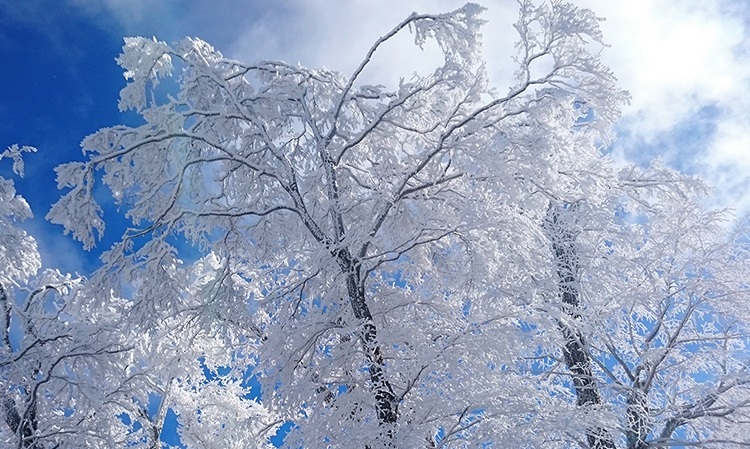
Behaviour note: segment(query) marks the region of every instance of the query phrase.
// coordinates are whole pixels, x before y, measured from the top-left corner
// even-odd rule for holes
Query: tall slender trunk
[[[391,426],[397,422],[398,416],[398,401],[390,383],[385,377],[385,367],[382,353],[377,341],[377,329],[366,301],[364,289],[361,282],[359,267],[352,258],[348,247],[338,250],[337,259],[339,264],[346,277],[347,291],[355,317],[363,323],[363,328],[361,337],[363,348],[367,358],[368,368],[376,403],[377,414],[381,425]]]
[[[385,438],[385,447],[392,447],[393,427],[398,419],[398,400],[390,384],[385,376],[385,366],[382,352],[377,342],[377,329],[366,301],[364,287],[361,277],[359,262],[354,258],[348,246],[341,244],[345,241],[346,233],[343,216],[341,212],[339,190],[336,169],[336,164],[328,149],[334,130],[324,140],[319,148],[319,154],[326,174],[328,198],[331,202],[330,211],[333,223],[335,249],[332,253],[346,279],[347,293],[355,316],[362,324],[361,342],[367,361],[367,366],[372,386],[379,423],[383,430],[382,434]],[[365,445],[365,449],[372,449],[371,445]]]
[[[377,415],[381,426],[391,426],[397,422],[398,416],[398,401],[389,382],[385,378],[384,362],[381,350],[377,343],[377,330],[366,302],[364,287],[361,281],[360,266],[357,260],[353,258],[350,249],[345,245],[334,250],[333,254],[346,278],[347,292],[355,317],[363,323],[363,331],[361,337],[363,348],[367,358],[368,368],[376,402]],[[319,154],[326,174],[327,184],[327,195],[331,202],[330,213],[333,219],[335,242],[337,246],[345,241],[346,233],[343,216],[341,212],[339,191],[336,168],[336,164],[329,151],[328,147],[334,134],[335,125],[328,136],[324,138],[319,147]],[[311,123],[312,129],[317,129],[315,124]],[[390,430],[386,433],[392,435]]]
[[[559,206],[550,206],[550,211],[546,225],[548,234],[551,240],[555,258],[559,289],[558,289],[565,313],[575,320],[581,320],[579,309],[579,293],[577,285],[577,276],[579,269],[575,241],[576,236],[569,224],[561,222],[561,213],[575,213],[575,205],[569,205],[570,210],[566,210]],[[569,326],[563,321],[557,322],[565,341],[563,351],[564,358],[568,369],[571,373],[579,407],[595,406],[602,404],[596,380],[593,374],[591,357],[586,348],[585,339],[581,332]],[[615,444],[602,428],[586,428],[586,435],[589,446],[593,449],[615,449]]]
[[[393,427],[398,420],[398,400],[391,384],[385,377],[385,363],[383,359],[383,354],[377,341],[378,331],[369,308],[365,299],[365,292],[358,265],[351,255],[349,248],[345,247],[338,251],[336,257],[340,267],[346,277],[346,288],[350,303],[355,317],[362,322],[362,348],[367,358],[367,368],[370,374],[370,380],[375,398],[375,406],[378,416],[378,421],[383,430],[384,441],[380,443],[385,447],[392,447]],[[373,449],[377,447],[367,443],[364,449]]]

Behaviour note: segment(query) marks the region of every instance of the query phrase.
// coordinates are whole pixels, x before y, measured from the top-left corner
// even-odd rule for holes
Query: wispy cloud
[[[747,191],[750,175],[750,46],[748,38],[750,7],[745,1],[712,1],[690,0],[675,2],[651,0],[634,0],[626,2],[599,2],[588,0],[582,1],[608,20],[602,25],[607,41],[612,44],[603,54],[606,62],[616,73],[622,86],[630,91],[633,97],[631,105],[625,108],[622,120],[618,128],[620,140],[616,145],[616,156],[625,160],[643,162],[645,156],[660,156],[672,166],[704,177],[715,189],[715,205],[736,208],[741,215],[750,213],[750,196]]]
[[[447,0],[402,2],[390,0],[382,2],[368,2],[333,0],[299,0],[282,2],[285,7],[283,11],[268,11],[263,19],[241,33],[230,48],[229,53],[235,57],[246,59],[281,59],[313,67],[324,66],[347,74],[353,72],[376,39],[383,35],[413,12],[428,13],[440,13],[460,8],[464,2]],[[426,53],[413,45],[413,37],[406,31],[382,49],[373,60],[366,76],[372,81],[380,78],[380,83],[397,80],[399,76],[410,76],[412,71],[421,69],[432,71],[436,55],[428,45]]]

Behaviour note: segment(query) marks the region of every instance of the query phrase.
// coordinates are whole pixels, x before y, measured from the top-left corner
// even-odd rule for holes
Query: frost
[[[124,76],[126,80],[132,80],[120,93],[119,110],[123,111],[134,109],[139,112],[144,110],[147,105],[147,87],[157,87],[160,78],[170,76],[173,68],[170,53],[170,48],[166,43],[157,41],[155,38],[151,40],[140,37],[125,38],[125,44],[123,48],[123,53],[117,60],[118,64],[125,69]]]
[[[169,409],[176,413],[183,444],[189,447],[264,447],[279,424],[293,422],[284,447],[477,447],[610,448],[673,445],[741,447],[750,431],[747,283],[750,270],[746,228],[726,231],[727,213],[702,207],[706,186],[655,161],[649,169],[619,168],[599,150],[627,97],[599,59],[600,21],[591,11],[553,0],[537,6],[522,0],[518,23],[517,79],[503,97],[489,84],[480,55],[481,7],[471,4],[448,14],[413,14],[373,43],[352,75],[272,61],[249,64],[229,59],[200,39],[185,39],[174,46],[142,38],[128,39],[119,60],[130,83],[122,92],[120,108],[133,108],[148,122],[141,127],[107,127],[83,140],[87,161],[58,167],[58,186],[68,190],[47,216],[90,248],[106,225],[92,193],[98,172],[133,224],[102,257],[103,265],[87,282],[57,279],[50,288],[28,298],[29,312],[15,306],[12,320],[29,318],[19,349],[6,342],[4,361],[16,386],[7,405],[1,437],[19,447],[26,428],[42,445],[70,447],[62,435],[85,436],[62,419],[70,412],[111,447],[156,447]],[[361,85],[359,77],[385,42],[410,27],[418,46],[433,38],[444,52],[444,62],[426,77],[412,77],[396,86]],[[148,99],[151,87],[172,71],[172,60],[180,68],[176,98]],[[30,414],[31,397],[22,393],[37,386],[50,396],[37,397],[39,420],[21,425],[11,412]],[[249,369],[261,385],[260,402],[244,397]],[[180,260],[179,245],[192,244],[203,253],[193,264]],[[16,195],[3,183],[9,201]]]
[[[12,168],[14,173],[22,177],[24,176],[24,163],[22,157],[22,152],[37,152],[36,148],[27,146],[19,147],[16,143],[0,154],[0,160],[9,157],[13,159],[13,164]]]

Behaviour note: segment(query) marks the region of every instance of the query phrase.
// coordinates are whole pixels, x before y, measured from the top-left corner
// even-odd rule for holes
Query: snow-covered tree
[[[227,58],[200,39],[186,39],[172,46],[154,39],[128,38],[119,61],[130,83],[121,91],[120,108],[138,111],[146,124],[106,128],[83,140],[87,161],[57,168],[59,187],[71,189],[47,215],[90,249],[106,227],[93,194],[97,171],[134,224],[103,257],[104,266],[92,277],[90,297],[126,301],[121,334],[135,339],[127,373],[108,401],[126,411],[129,443],[156,447],[168,407],[177,413],[184,444],[194,447],[262,446],[273,427],[286,420],[295,424],[285,441],[286,447],[546,447],[635,448],[686,441],[742,441],[748,430],[715,420],[744,420],[745,317],[729,318],[745,294],[746,255],[739,239],[728,239],[717,222],[719,215],[699,208],[696,183],[663,169],[618,171],[600,149],[611,140],[609,129],[627,98],[597,55],[603,39],[593,12],[556,1],[536,6],[520,1],[516,82],[502,94],[489,85],[480,53],[481,7],[471,4],[447,14],[412,14],[373,44],[351,76],[274,61],[247,64]],[[362,84],[361,79],[386,42],[410,29],[418,46],[434,39],[445,59],[431,74],[413,77],[392,87]],[[240,381],[249,364],[263,384],[262,405],[243,398]],[[191,266],[179,260],[174,238],[184,238],[205,255]],[[156,414],[148,411],[150,396],[160,398]]]
[[[113,421],[114,417],[107,409],[104,399],[108,375],[117,365],[116,360],[126,349],[118,332],[112,332],[114,303],[95,307],[82,293],[84,281],[49,269],[37,276],[42,263],[34,239],[19,228],[19,221],[32,216],[27,203],[15,193],[12,181],[0,177],[0,291],[1,322],[0,367],[0,439],[4,447],[31,448],[69,447],[73,448],[110,447],[117,442],[115,434],[103,434],[101,419]],[[0,159],[11,156],[15,174],[23,175],[22,152],[34,151],[29,147],[20,148],[14,145],[0,155]],[[95,377],[94,373],[102,374],[102,378]]]
[[[607,434],[590,429],[587,440],[591,447],[626,447],[630,449],[692,445],[703,447],[743,447],[748,440],[750,361],[747,303],[750,298],[747,282],[748,262],[747,229],[743,227],[727,232],[728,212],[706,210],[700,201],[707,188],[698,180],[672,172],[657,161],[646,171],[627,166],[619,175],[620,183],[608,219],[581,201],[555,208],[547,225],[555,255],[560,286],[557,301],[547,301],[538,307],[558,324],[563,340],[556,343],[559,350],[537,348],[547,363],[543,372],[559,379],[559,366],[570,369],[579,405],[606,407],[618,417]]]
[[[513,341],[497,337],[516,328],[512,305],[528,294],[513,284],[514,294],[496,297],[498,266],[507,266],[506,276],[524,277],[524,262],[540,241],[530,225],[545,210],[547,199],[533,186],[548,183],[563,147],[554,135],[560,127],[572,146],[588,151],[615,117],[622,98],[610,73],[587,51],[585,38],[599,41],[598,19],[589,11],[558,3],[536,8],[524,2],[517,28],[521,37],[517,83],[502,97],[489,88],[479,56],[480,7],[470,4],[448,15],[412,15],[375,43],[350,78],[327,70],[312,70],[273,61],[250,65],[227,59],[201,40],[187,39],[176,46],[141,38],[128,39],[120,62],[132,82],[122,91],[121,109],[135,108],[148,123],[138,128],[118,127],[103,130],[83,141],[91,161],[59,167],[59,185],[73,188],[48,214],[89,247],[103,227],[92,193],[95,169],[105,170],[104,180],[136,224],[105,257],[107,274],[152,264],[144,278],[154,283],[155,291],[145,291],[153,308],[168,307],[179,290],[157,281],[164,257],[174,251],[166,240],[176,232],[219,257],[227,273],[216,290],[215,310],[259,309],[243,326],[259,330],[261,367],[270,403],[298,425],[288,444],[363,441],[412,446],[452,428],[448,436],[499,442],[500,430],[519,420],[525,409],[503,404],[516,386],[505,385],[500,367],[512,360]],[[431,75],[402,82],[395,90],[357,83],[380,44],[410,26],[419,44],[435,38],[446,59]],[[171,73],[173,59],[182,67],[178,96],[160,103],[148,100],[151,85]],[[462,360],[458,352],[493,347],[484,358]],[[506,245],[515,241],[521,245],[516,251],[486,251],[482,246]],[[531,67],[539,59],[549,59],[549,71],[537,74]],[[234,293],[236,283],[248,283],[251,293],[244,297]],[[486,388],[467,388],[481,375],[487,376]]]
[[[142,288],[155,293],[155,287],[144,275],[129,284],[132,291],[127,299],[114,295],[112,289],[101,288],[101,284],[47,270],[37,276],[41,263],[34,239],[18,227],[19,221],[31,215],[28,204],[14,192],[12,181],[0,178],[0,249],[3,253],[0,269],[0,304],[2,311],[0,358],[0,441],[3,447],[44,449],[53,448],[95,448],[131,447],[162,448],[160,440],[168,408],[185,417],[181,434],[189,448],[266,447],[267,433],[274,431],[276,423],[255,400],[240,397],[239,386],[243,378],[233,371],[219,378],[207,378],[204,370],[227,366],[242,355],[226,336],[229,331],[216,332],[199,325],[205,303],[210,303],[210,290],[222,272],[210,256],[194,264],[189,271],[178,267],[180,261],[161,258],[164,275],[158,278],[172,295],[181,294],[179,314],[168,308],[154,309],[154,303],[140,301]],[[23,175],[21,152],[34,150],[12,146],[0,156],[14,158],[14,172]],[[134,321],[127,318],[140,315],[149,316],[150,320]],[[235,425],[227,428],[229,416]],[[186,417],[194,415],[193,423]]]

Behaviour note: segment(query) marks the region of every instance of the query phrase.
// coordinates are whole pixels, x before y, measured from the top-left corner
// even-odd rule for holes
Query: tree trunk
[[[376,403],[377,413],[381,426],[393,426],[398,420],[398,400],[389,382],[385,377],[384,361],[381,350],[377,342],[377,330],[365,298],[365,293],[361,281],[359,267],[352,258],[348,248],[342,248],[336,254],[339,265],[346,277],[347,291],[355,317],[363,323],[363,329],[361,337],[363,348],[367,358],[369,372]]]
[[[551,206],[546,225],[548,233],[552,243],[557,269],[559,292],[563,305],[564,312],[570,317],[576,320],[580,320],[579,305],[579,292],[577,286],[578,260],[575,244],[575,234],[566,223],[561,223],[561,214],[575,212],[576,206],[571,204],[567,210],[560,206]],[[586,348],[585,338],[579,331],[572,328],[562,321],[558,321],[558,325],[565,340],[563,351],[564,358],[568,369],[571,373],[579,407],[596,406],[602,404],[596,380],[593,374],[591,358]],[[593,449],[615,449],[614,443],[602,428],[586,428],[586,435],[589,446]]]
[[[626,412],[627,416],[627,423],[626,436],[628,449],[645,449],[649,446],[646,441],[648,429],[645,417],[646,407],[646,396],[638,382],[636,382],[632,390],[628,395]]]

